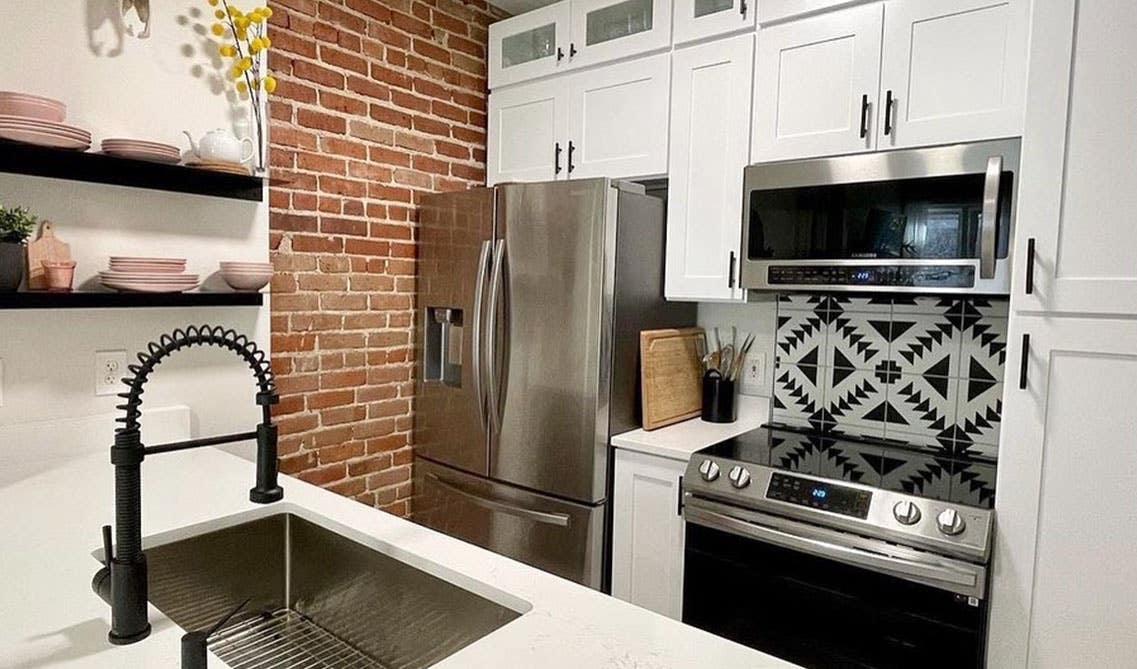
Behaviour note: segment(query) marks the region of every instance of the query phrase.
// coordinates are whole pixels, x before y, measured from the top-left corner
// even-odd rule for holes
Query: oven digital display
[[[872,492],[826,482],[816,481],[782,473],[773,473],[766,494],[768,499],[819,509],[863,519],[867,517],[872,496]]]

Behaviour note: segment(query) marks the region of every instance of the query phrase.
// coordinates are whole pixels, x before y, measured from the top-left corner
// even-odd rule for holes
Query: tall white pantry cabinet
[[[1137,4],[1129,0],[1047,0],[1034,2],[1016,239],[1008,357],[996,500],[997,523],[988,665],[992,667],[1123,667],[1137,662],[1137,507],[1132,500],[1137,481],[1137,209]]]

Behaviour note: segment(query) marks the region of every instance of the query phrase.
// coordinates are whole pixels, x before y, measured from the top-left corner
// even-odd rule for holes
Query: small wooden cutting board
[[[643,429],[650,430],[691,418],[700,414],[701,406],[701,364],[698,358],[699,342],[703,340],[704,332],[702,328],[681,328],[641,331],[641,378]]]
[[[56,261],[71,261],[70,246],[55,237],[53,224],[45,221],[42,226],[39,238],[28,243],[27,250],[27,285],[30,290],[43,290],[47,289],[44,270],[41,264],[43,260]]]

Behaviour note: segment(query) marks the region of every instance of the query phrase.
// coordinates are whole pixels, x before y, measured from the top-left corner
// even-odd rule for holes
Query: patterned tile
[[[881,487],[890,490],[939,499],[948,499],[951,491],[952,460],[931,455],[906,454],[902,457],[895,457],[886,452],[881,457]]]
[[[871,415],[886,401],[886,385],[882,384],[871,371],[839,368],[823,368],[825,422],[832,425],[832,429],[857,438],[882,438],[884,434],[884,424]]]
[[[1007,345],[1007,332],[1008,322],[1006,318],[996,318],[992,317],[979,320],[971,323],[961,331],[960,376],[964,378],[978,378],[1002,381],[1005,368]]]
[[[827,328],[820,317],[811,312],[801,312],[790,311],[783,313],[779,311],[775,347],[778,364],[821,365],[827,340]]]
[[[891,324],[887,312],[878,314],[854,312],[841,312],[828,323],[824,360],[823,364],[833,367],[860,369],[872,369],[887,360],[889,349],[888,338]]]
[[[819,475],[828,478],[843,480],[869,485],[878,485],[880,481],[880,460],[882,453],[882,447],[866,444],[844,443],[838,445],[829,440],[820,440]]]
[[[963,460],[957,460],[952,463],[950,501],[988,509],[994,507],[996,474],[996,466],[992,464],[971,462]]]
[[[1001,421],[1003,384],[989,379],[974,378],[962,381],[955,424],[957,428],[955,436],[958,443],[957,453],[991,456],[997,448]]]
[[[857,312],[874,314],[887,318],[891,312],[893,298],[889,296],[850,296],[842,294],[832,295],[828,305],[831,310],[849,313]]]
[[[823,429],[821,417],[823,406],[822,368],[810,366],[782,365],[776,370],[772,406],[772,421],[793,427]]]
[[[792,293],[788,294],[779,294],[778,299],[778,311],[807,311],[811,312],[818,311],[827,310],[828,297],[821,294]]]
[[[953,320],[943,313],[894,314],[890,332],[891,341],[889,359],[898,365],[903,373],[942,376],[957,376],[960,368],[960,353],[961,335]]]
[[[820,470],[820,459],[821,445],[824,440],[808,435],[798,435],[785,434],[771,439],[771,462],[774,466],[811,475],[818,475]]]
[[[960,384],[958,379],[903,374],[899,381],[888,387],[886,426],[885,435],[886,439],[904,442],[914,447],[951,453]]]

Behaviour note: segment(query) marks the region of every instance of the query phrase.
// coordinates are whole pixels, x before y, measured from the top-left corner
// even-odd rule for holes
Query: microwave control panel
[[[773,265],[768,268],[768,284],[773,285],[798,285],[879,286],[940,288],[969,288],[975,286],[975,266],[930,265]]]
[[[829,482],[803,478],[783,473],[773,473],[765,495],[769,499],[819,509],[863,519],[867,518],[873,492],[844,486]]]

